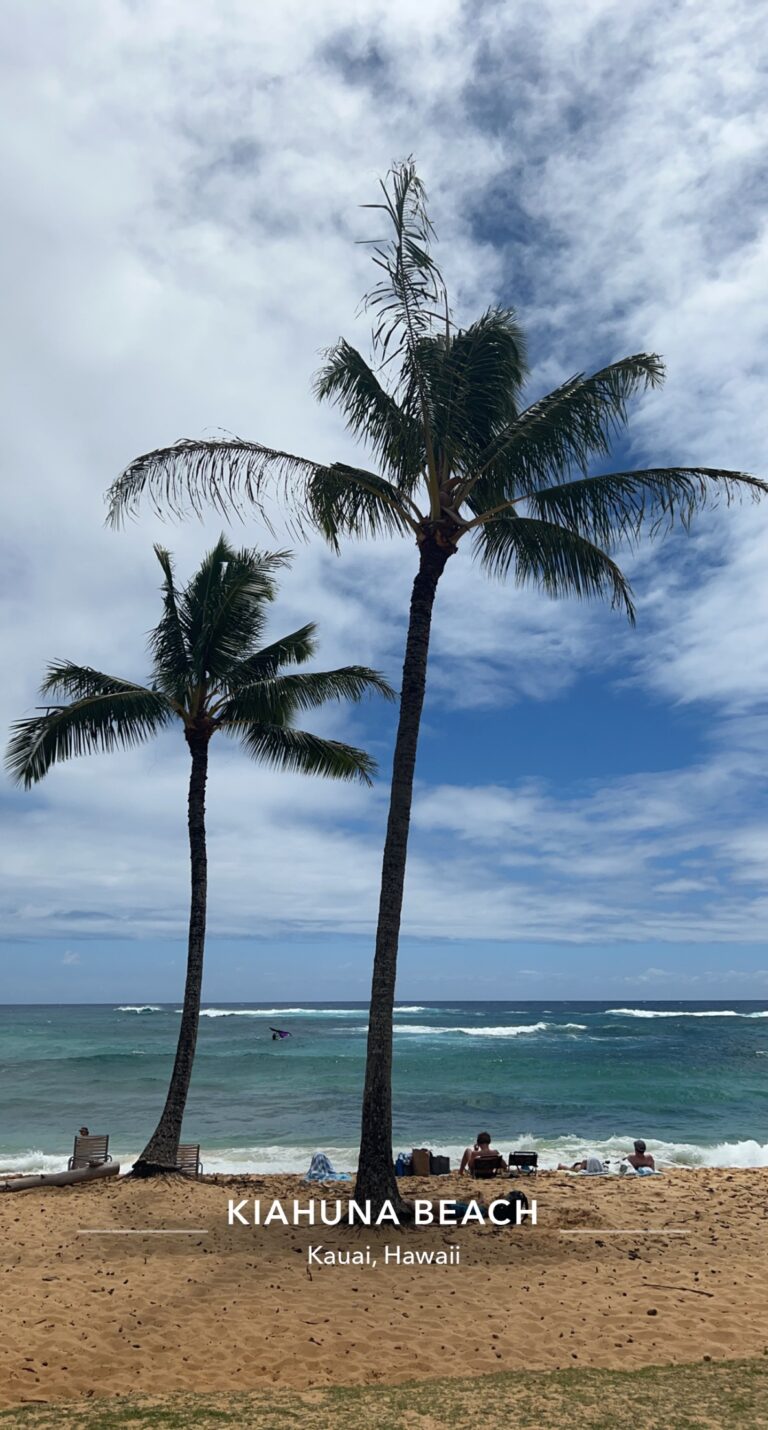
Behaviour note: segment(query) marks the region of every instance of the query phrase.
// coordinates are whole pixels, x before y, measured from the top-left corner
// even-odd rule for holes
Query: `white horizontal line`
[[[78,1235],[108,1235],[112,1236],[127,1235],[147,1236],[152,1235],[208,1235],[208,1229],[78,1229]]]
[[[614,1235],[686,1235],[690,1234],[689,1230],[670,1228],[611,1229],[584,1229],[559,1229],[559,1235],[603,1235],[607,1236]]]

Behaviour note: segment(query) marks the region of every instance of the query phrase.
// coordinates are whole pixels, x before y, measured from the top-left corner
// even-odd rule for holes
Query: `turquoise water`
[[[667,1162],[694,1165],[768,1165],[768,1006],[765,1002],[639,1003],[632,1008],[592,1002],[467,1002],[400,1004],[395,1015],[395,1151],[425,1144],[454,1158],[485,1127],[503,1152],[521,1146],[538,1148],[543,1166],[592,1150],[618,1156],[639,1135]],[[184,1136],[201,1144],[207,1170],[305,1170],[313,1150],[328,1151],[340,1168],[354,1166],[364,1062],[367,1008],[362,1004],[236,1004],[204,1008]],[[0,1170],[44,1170],[60,1166],[79,1124],[110,1133],[112,1152],[128,1163],[139,1153],[162,1107],[179,1027],[177,1005],[126,1006],[0,1006]],[[292,1038],[273,1043],[268,1025],[290,1029]]]

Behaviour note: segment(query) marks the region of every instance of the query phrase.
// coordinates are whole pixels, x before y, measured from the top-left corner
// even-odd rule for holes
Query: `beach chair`
[[[508,1166],[511,1171],[518,1171],[526,1173],[535,1174],[538,1168],[538,1152],[518,1151],[509,1154],[508,1162]]]
[[[499,1172],[506,1170],[506,1165],[503,1158],[499,1153],[493,1154],[476,1154],[471,1167],[472,1175],[476,1178],[492,1178]]]
[[[113,1161],[108,1153],[109,1135],[93,1135],[83,1136],[75,1135],[73,1155],[68,1159],[68,1169],[72,1170],[99,1165]]]
[[[177,1168],[187,1174],[197,1177],[202,1176],[203,1168],[200,1158],[200,1144],[179,1144],[177,1158]]]

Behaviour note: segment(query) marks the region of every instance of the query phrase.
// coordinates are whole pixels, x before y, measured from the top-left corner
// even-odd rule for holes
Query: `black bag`
[[[450,1161],[448,1157],[430,1153],[430,1175],[444,1175],[450,1173]]]
[[[522,1191],[512,1190],[494,1209],[494,1219],[497,1224],[504,1224],[514,1226],[518,1225],[518,1206],[521,1210],[528,1210],[529,1204],[528,1199]]]

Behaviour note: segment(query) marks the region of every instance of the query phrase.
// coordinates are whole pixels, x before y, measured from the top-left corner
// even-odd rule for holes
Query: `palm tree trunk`
[[[437,584],[453,548],[440,546],[429,536],[420,547],[420,566],[413,586],[403,671],[399,720],[394,755],[389,813],[383,857],[382,877],[370,1006],[360,1152],[355,1194],[357,1201],[370,1200],[375,1211],[386,1201],[391,1201],[402,1217],[407,1209],[398,1192],[392,1156],[392,1056],[393,1020],[398,948],[415,764],[425,689],[432,614]]]
[[[186,982],[175,1061],[165,1105],[156,1129],[133,1168],[134,1175],[144,1177],[175,1171],[183,1119],[193,1066],[199,1022],[206,924],[207,878],[207,862],[205,820],[205,796],[207,773],[209,735],[202,735],[195,731],[187,731],[186,736],[192,758],[188,798],[188,821],[191,873],[191,894]]]

